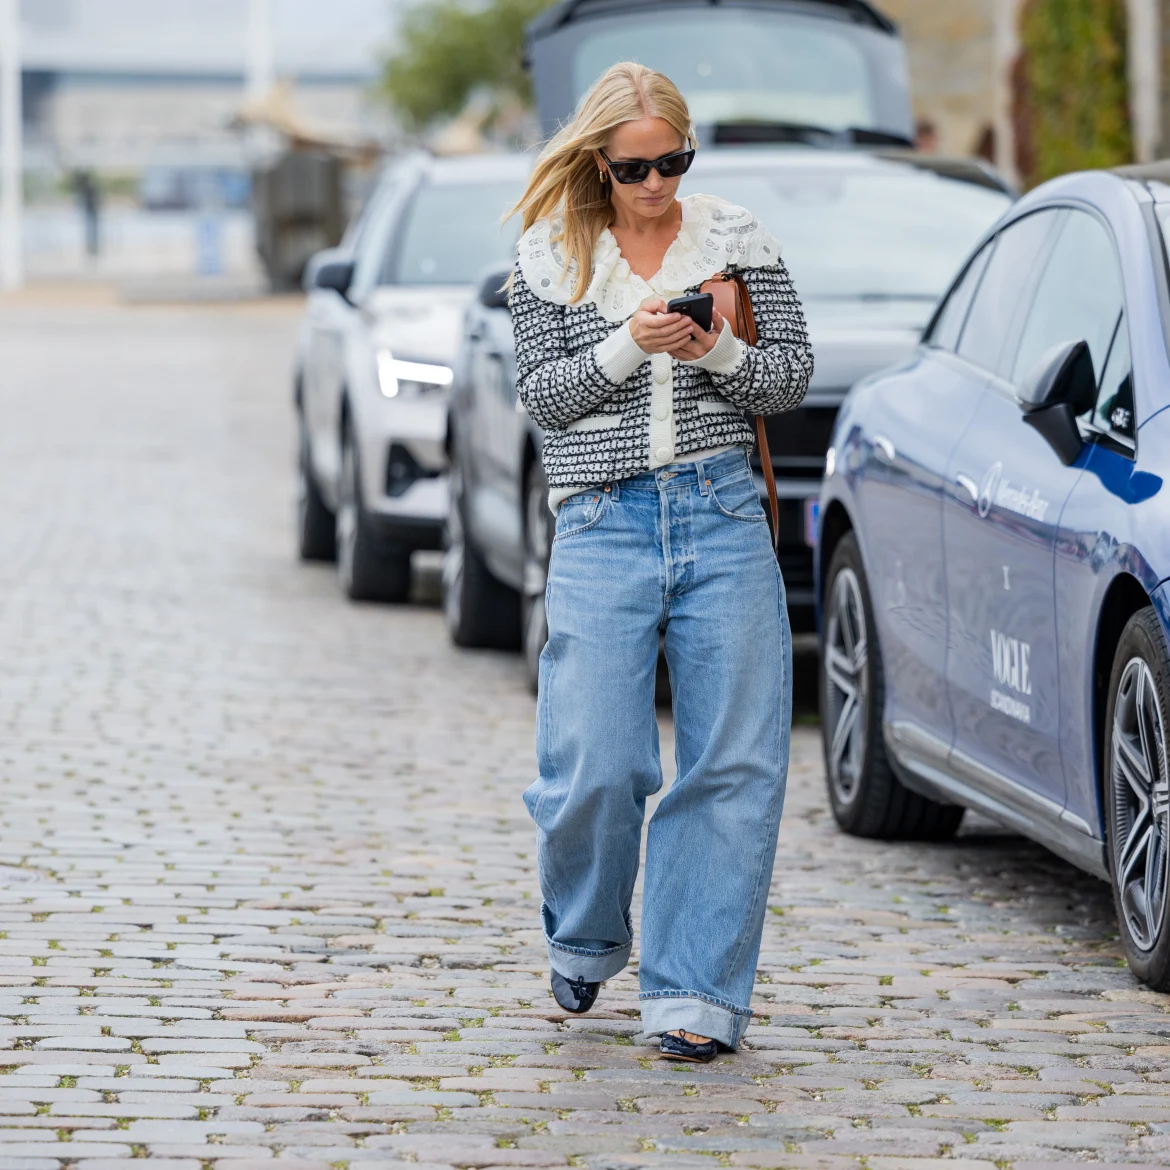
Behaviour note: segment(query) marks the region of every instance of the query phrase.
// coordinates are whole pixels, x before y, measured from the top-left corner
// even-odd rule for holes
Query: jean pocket
[[[765,523],[766,518],[754,480],[749,472],[745,471],[726,476],[712,482],[710,489],[711,497],[718,511],[728,518],[747,523]]]
[[[598,489],[592,489],[572,496],[562,502],[558,508],[555,526],[554,541],[560,541],[592,529],[599,523],[606,509],[610,494]]]

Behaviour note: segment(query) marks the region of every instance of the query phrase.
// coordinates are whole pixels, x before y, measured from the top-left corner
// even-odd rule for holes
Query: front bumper
[[[776,482],[779,506],[778,560],[784,580],[791,626],[794,633],[809,633],[816,631],[816,620],[813,541],[816,532],[809,532],[808,503],[819,498],[821,481],[778,478]],[[762,474],[756,471],[754,477],[766,514],[769,510],[766,485]]]
[[[435,393],[415,400],[374,400],[373,409],[357,420],[361,467],[363,506],[368,519],[383,538],[416,549],[440,549],[448,511],[449,496],[446,451],[447,395]]]

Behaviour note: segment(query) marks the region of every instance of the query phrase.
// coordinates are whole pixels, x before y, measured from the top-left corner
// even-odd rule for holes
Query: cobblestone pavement
[[[0,654],[0,1170],[122,1170],[144,1157],[169,1170],[544,1166],[984,1169],[1098,1161],[1170,1165],[1170,999],[1142,991],[1120,962],[1107,888],[1015,837],[977,823],[956,844],[891,846],[843,839],[827,815],[815,729],[799,729],[754,1005],[759,1018],[742,1050],[704,1069],[663,1065],[639,1035],[635,978],[611,980],[594,1014],[568,1020],[549,997],[537,917],[532,833],[518,796],[531,775],[533,706],[513,657],[453,651],[435,606],[357,607],[342,603],[328,569],[299,567],[292,558],[288,362],[297,320],[291,307],[173,310],[9,305],[0,319]]]

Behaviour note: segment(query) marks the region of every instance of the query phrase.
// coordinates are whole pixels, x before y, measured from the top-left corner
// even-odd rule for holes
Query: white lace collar
[[[677,296],[724,270],[727,266],[760,267],[775,263],[780,257],[780,245],[750,212],[714,196],[695,194],[681,198],[682,226],[666,253],[660,270],[649,282],[634,273],[621,254],[618,244],[610,229],[603,230],[594,251],[592,280],[579,305],[593,305],[607,322],[618,325],[628,319],[645,299],[655,295],[667,298]],[[561,225],[556,219],[535,222],[518,243],[518,262],[527,285],[540,299],[565,306],[571,299],[577,265],[566,267],[560,242],[552,242]]]

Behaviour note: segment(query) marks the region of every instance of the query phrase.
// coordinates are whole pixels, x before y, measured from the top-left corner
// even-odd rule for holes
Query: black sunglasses
[[[610,160],[604,151],[599,151],[615,181],[624,185],[638,184],[644,182],[653,168],[662,178],[673,178],[682,176],[690,169],[696,153],[693,148],[664,156],[652,161],[636,160],[614,162]]]

